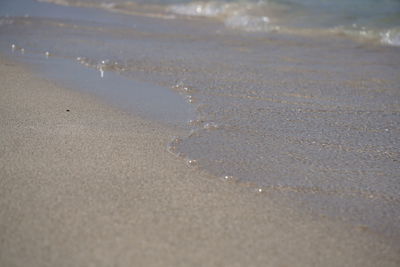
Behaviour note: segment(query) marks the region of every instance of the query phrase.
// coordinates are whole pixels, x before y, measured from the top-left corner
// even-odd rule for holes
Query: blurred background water
[[[358,38],[363,38],[367,40],[378,40],[385,44],[394,45],[400,45],[400,0],[354,0],[350,1],[346,0],[329,1],[325,0],[230,0],[195,1],[175,0],[152,0],[148,1],[140,0],[116,0],[112,1],[92,0],[42,0],[66,5],[91,6],[99,6],[123,12],[137,9],[137,5],[143,6],[153,6],[153,12],[156,6],[160,8],[159,12],[168,12],[182,15],[207,17],[220,19],[229,27],[249,31],[265,32],[274,31],[302,34],[328,33],[337,34],[342,34]]]

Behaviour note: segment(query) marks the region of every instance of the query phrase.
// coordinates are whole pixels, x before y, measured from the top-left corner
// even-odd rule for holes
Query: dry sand
[[[91,96],[69,90],[37,77],[24,67],[2,58],[0,67],[0,266],[234,266],[400,266],[399,247],[367,229],[321,218],[311,217],[278,204],[265,194],[258,194],[246,188],[210,177],[194,168],[190,168],[165,150],[167,142],[179,131],[138,118],[109,106]]]

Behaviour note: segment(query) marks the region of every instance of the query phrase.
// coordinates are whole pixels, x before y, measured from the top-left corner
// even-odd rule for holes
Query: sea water
[[[134,80],[136,88],[131,97],[152,84],[158,88],[149,97],[160,98],[151,105],[156,111],[160,102],[187,115],[186,104],[196,110],[185,123],[190,130],[187,134],[172,140],[167,149],[192,166],[205,170],[214,176],[249,186],[255,192],[282,196],[292,205],[310,210],[316,214],[341,218],[355,224],[365,225],[371,229],[400,240],[400,67],[400,54],[397,31],[399,15],[399,1],[311,1],[290,0],[286,1],[139,1],[49,0],[37,2],[28,0],[0,2],[0,51],[19,58],[40,57],[34,64],[54,66],[53,72],[70,74],[83,68],[91,71],[81,73],[94,73],[99,80],[112,76],[111,85],[126,84]],[[165,97],[161,88],[182,98],[187,103],[177,106],[172,99]],[[104,97],[111,98],[119,92],[108,85]]]
[[[124,13],[137,12],[138,7],[154,14],[173,14],[213,18],[221,20],[227,27],[249,31],[266,32],[275,31],[302,34],[324,33],[329,34],[342,34],[362,39],[379,41],[390,45],[400,45],[400,2],[396,0],[384,0],[380,1],[372,0],[338,0],[334,1],[320,0],[223,0],[200,1],[180,0],[156,0],[152,1],[136,0],[119,0],[109,1],[87,0],[39,0],[45,2],[50,2],[65,5],[85,6],[98,7]]]

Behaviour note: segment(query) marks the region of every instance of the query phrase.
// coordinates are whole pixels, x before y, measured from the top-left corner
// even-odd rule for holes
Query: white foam
[[[69,4],[69,1],[65,0],[37,0],[38,2],[42,2],[56,4],[58,5],[69,6],[70,2]]]
[[[257,16],[243,15],[232,15],[234,16],[229,16],[225,21],[225,25],[232,28],[246,30],[244,31],[257,32],[263,32],[271,30],[275,28],[270,27],[270,20],[267,16],[263,16],[259,17]]]
[[[384,44],[386,44],[394,46],[400,46],[400,31],[395,29],[392,29],[385,32],[381,33],[381,42]]]
[[[116,5],[115,3],[101,3],[101,4],[100,6],[105,9],[114,9]]]
[[[169,7],[169,11],[179,15],[191,16],[210,17],[222,19],[227,27],[252,32],[265,32],[278,29],[275,27],[270,26],[270,18],[267,16],[259,16],[252,14],[255,12],[260,13],[256,11],[262,6],[263,10],[266,8],[264,2],[256,3],[236,3],[216,2],[212,1],[210,2],[200,2],[185,4],[173,5]]]
[[[330,32],[336,34],[342,34],[346,36],[358,38],[362,40],[371,41],[378,41],[383,44],[393,46],[400,46],[400,28],[394,28],[380,31],[375,29],[370,29],[365,27],[361,27],[353,24],[351,28],[343,26],[339,26],[331,29]]]
[[[229,6],[229,4],[218,3],[214,2],[209,2],[205,3],[199,2],[197,3],[183,4],[173,5],[169,7],[169,11],[180,15],[195,16],[215,17],[222,14],[226,12],[226,10]]]

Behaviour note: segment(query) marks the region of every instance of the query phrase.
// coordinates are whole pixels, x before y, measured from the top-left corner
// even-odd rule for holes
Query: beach
[[[0,4],[0,266],[380,266],[400,266],[400,97],[400,3],[396,0],[387,0],[384,4],[371,0],[361,0],[328,2],[316,0],[115,0],[106,3],[101,0],[3,0]]]
[[[270,199],[268,194],[258,193],[249,188],[217,179],[196,168],[191,168],[166,150],[166,142],[179,133],[174,129],[139,118],[133,114],[121,111],[88,94],[61,87],[54,83],[36,76],[28,69],[2,56],[0,69],[1,89],[0,226],[0,262],[2,266],[231,266],[398,266],[400,260],[399,246],[366,228],[300,212]]]

